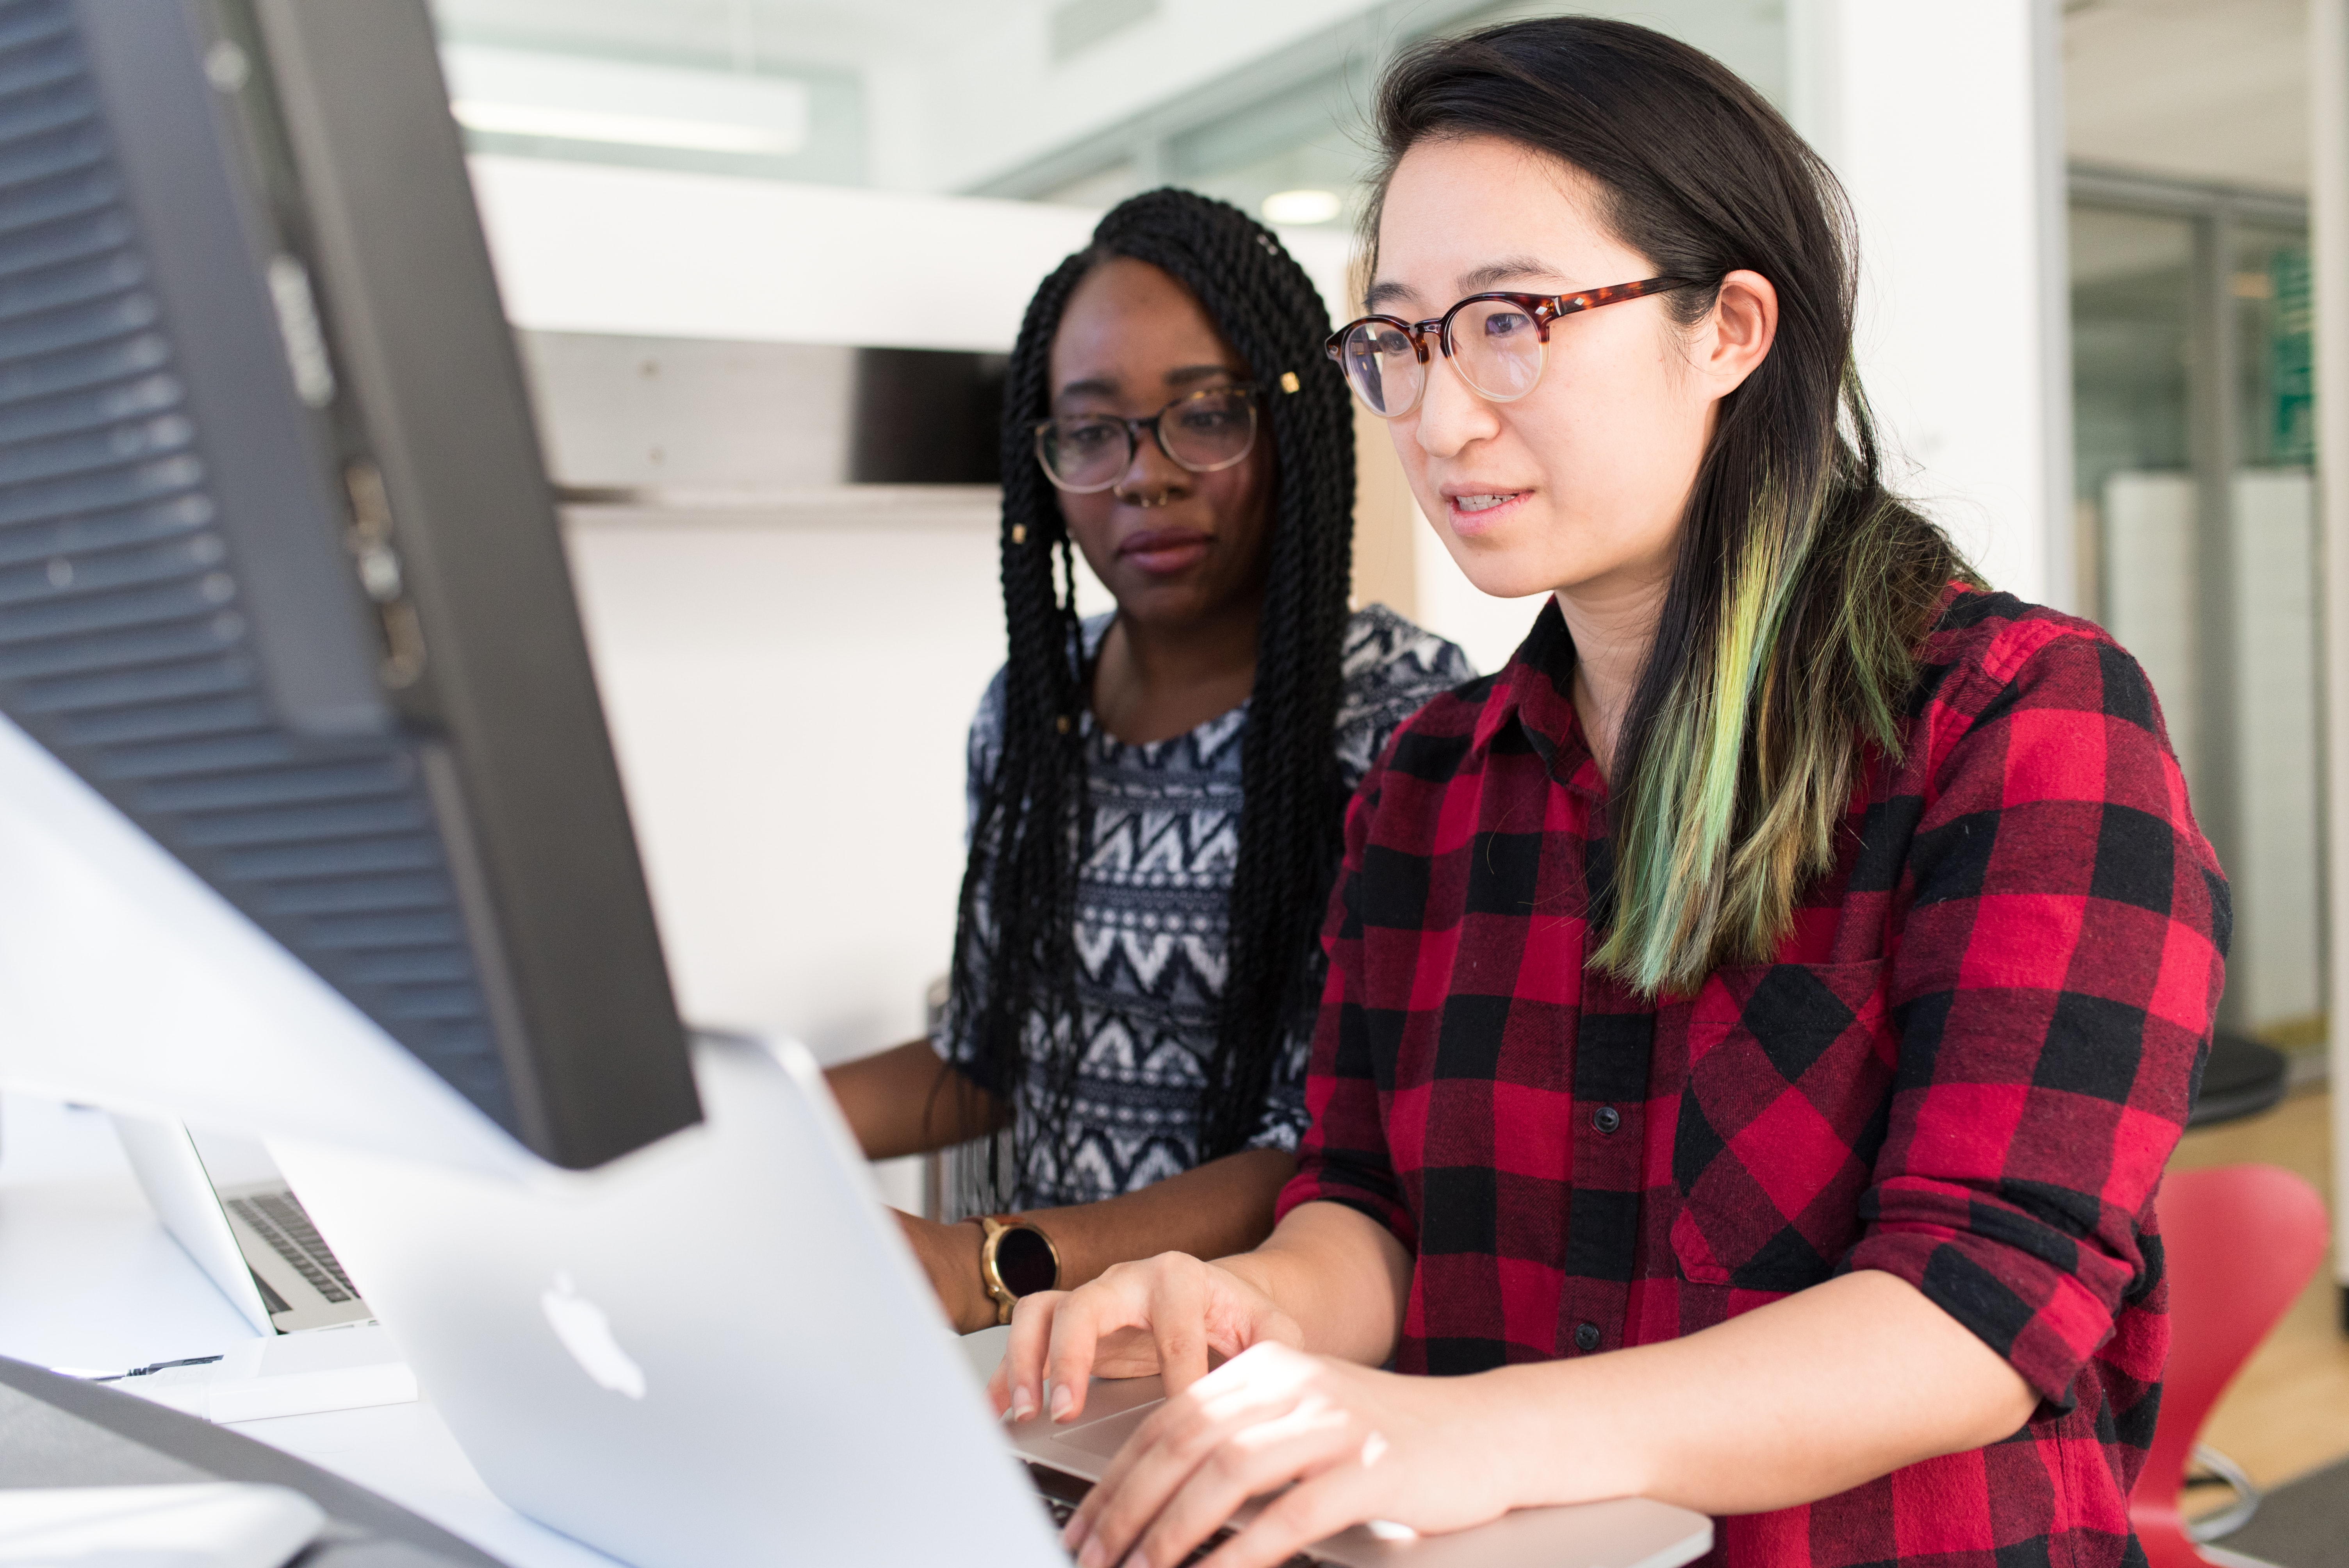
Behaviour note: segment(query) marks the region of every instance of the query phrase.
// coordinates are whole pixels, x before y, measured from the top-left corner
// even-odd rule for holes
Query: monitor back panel
[[[592,1166],[697,1119],[691,1077],[532,429],[420,0],[13,0],[0,17],[0,709],[492,1121],[557,1164]]]

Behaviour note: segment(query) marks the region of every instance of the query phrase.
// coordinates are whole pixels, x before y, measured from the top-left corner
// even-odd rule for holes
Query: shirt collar
[[[1529,633],[1500,673],[1473,735],[1475,748],[1486,748],[1513,723],[1522,731],[1556,782],[1568,789],[1597,797],[1605,789],[1573,705],[1574,644],[1554,595],[1545,603]]]

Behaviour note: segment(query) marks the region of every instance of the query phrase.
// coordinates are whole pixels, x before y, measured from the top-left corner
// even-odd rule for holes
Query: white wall
[[[522,328],[649,336],[1002,351],[1009,346],[1035,284],[1086,240],[1098,214],[1042,204],[930,196],[484,155],[468,160],[510,320]]]
[[[1002,654],[991,508],[971,516],[795,521],[574,511],[568,528],[573,570],[681,1006],[693,1019],[790,1032],[830,1061],[865,1053],[920,1033],[923,987],[947,965],[963,852],[964,737],[974,706]]]
[[[1794,119],[1846,183],[1859,221],[1863,285],[1857,353],[1862,377],[1896,452],[1896,485],[1927,503],[1996,587],[2069,608],[2069,428],[2060,111],[2053,0],[1795,0],[1789,9]]]
[[[510,321],[525,329],[664,337],[1006,351],[1014,342],[1026,304],[1042,277],[1088,241],[1099,211],[1042,203],[879,191],[486,155],[468,161]],[[1345,276],[1350,238],[1340,228],[1282,229],[1280,235],[1340,320],[1347,312]]]

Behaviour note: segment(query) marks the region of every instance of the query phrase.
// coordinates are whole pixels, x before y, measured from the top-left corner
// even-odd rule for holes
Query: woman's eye
[[[1096,448],[1108,444],[1117,428],[1106,421],[1089,421],[1063,425],[1059,437],[1063,443],[1075,448]]]
[[[1520,312],[1499,312],[1486,318],[1485,335],[1490,338],[1504,338],[1531,330],[1531,319]]]
[[[1379,356],[1396,356],[1410,353],[1410,342],[1403,334],[1390,331],[1381,334],[1372,340],[1371,351]]]

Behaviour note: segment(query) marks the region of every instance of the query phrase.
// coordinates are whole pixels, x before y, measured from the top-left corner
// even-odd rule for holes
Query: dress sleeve
[[[2053,1407],[2069,1408],[2071,1382],[2158,1269],[2158,1243],[2148,1251],[2151,1199],[2190,1107],[2215,1016],[2230,923],[2228,886],[2189,809],[2186,787],[2142,670],[2117,646],[2060,624],[2016,622],[1979,665],[1960,665],[1915,727],[1913,745],[1930,748],[1909,861],[1895,898],[1889,994],[1899,1053],[1887,1134],[1860,1207],[1864,1233],[1843,1264],[1905,1278],[2005,1357]]]
[[[1373,1066],[1369,1021],[1361,984],[1363,942],[1360,893],[1364,851],[1379,803],[1381,773],[1374,768],[1348,809],[1343,866],[1327,913],[1322,942],[1329,959],[1304,1082],[1305,1107],[1310,1123],[1298,1144],[1299,1167],[1277,1201],[1276,1222],[1307,1202],[1334,1202],[1353,1208],[1378,1222],[1415,1252],[1416,1225],[1392,1167]]]
[[[1336,725],[1335,751],[1344,789],[1357,790],[1376,758],[1381,756],[1394,733],[1433,698],[1475,678],[1474,665],[1460,647],[1401,618],[1380,605],[1356,615],[1345,653],[1340,709]]]
[[[999,762],[1003,725],[1004,672],[999,670],[982,696],[971,724],[967,745],[966,786],[966,852],[976,855],[975,839],[982,800]],[[930,1045],[942,1059],[955,1066],[981,1088],[995,1089],[977,1070],[976,1053],[968,1037],[953,1032],[956,1020],[977,1016],[982,999],[972,995],[955,998],[932,1026]],[[983,898],[975,916],[984,927],[990,915]]]

